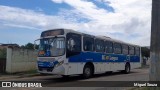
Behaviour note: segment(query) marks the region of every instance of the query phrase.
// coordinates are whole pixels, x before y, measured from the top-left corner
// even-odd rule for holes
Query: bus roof
[[[123,41],[115,39],[105,36],[97,36],[89,34],[84,33],[77,31],[76,31],[72,29],[69,29],[59,28],[57,29],[52,29],[41,32],[43,33],[49,31],[60,30],[64,30],[65,33],[70,33],[70,32],[74,33],[88,36],[96,38],[105,40],[119,43],[124,44],[131,45],[132,46],[136,46],[141,47],[138,45],[127,43]]]

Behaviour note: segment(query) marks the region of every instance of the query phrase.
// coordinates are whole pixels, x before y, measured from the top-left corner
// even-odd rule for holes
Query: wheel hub
[[[86,68],[85,71],[85,72],[88,77],[91,73],[90,70],[91,72],[90,68]]]

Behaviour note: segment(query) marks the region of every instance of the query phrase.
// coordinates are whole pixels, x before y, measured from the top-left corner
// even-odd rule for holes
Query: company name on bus
[[[118,60],[118,57],[114,57],[103,55],[102,56],[102,60]]]

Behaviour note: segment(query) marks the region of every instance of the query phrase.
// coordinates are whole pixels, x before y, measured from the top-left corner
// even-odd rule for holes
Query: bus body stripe
[[[140,56],[132,55],[134,56],[130,55],[116,54],[108,54],[93,52],[81,52],[80,54],[69,57],[69,62],[140,62]]]

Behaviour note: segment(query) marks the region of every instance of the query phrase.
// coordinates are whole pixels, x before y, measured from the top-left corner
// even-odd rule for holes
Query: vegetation
[[[5,48],[0,48],[0,58],[6,58],[7,56],[7,49]],[[25,44],[27,45],[23,45],[19,48],[28,49],[34,50],[34,44],[30,43]],[[35,49],[38,49],[39,46],[37,45],[35,45]]]
[[[6,54],[7,54],[6,48],[2,48],[4,49],[0,49],[0,58],[6,58]]]
[[[150,49],[146,47],[142,47],[141,49],[142,57],[150,57]]]
[[[22,45],[21,48],[26,49],[32,49],[33,51],[34,47],[34,44],[30,43],[25,44],[27,45]],[[35,45],[35,49],[38,49],[39,46],[37,45]]]

